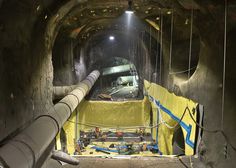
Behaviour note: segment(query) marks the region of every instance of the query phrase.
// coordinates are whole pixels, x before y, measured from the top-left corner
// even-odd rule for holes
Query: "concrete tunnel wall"
[[[37,116],[45,113],[52,105],[53,68],[52,63],[52,49],[63,18],[78,2],[73,0],[67,3],[62,0],[58,2],[52,0],[50,1],[18,1],[14,0],[8,1],[3,0],[0,4],[0,81],[0,141],[4,140],[17,134],[23,128],[33,121]],[[223,5],[218,7],[219,11],[217,19],[200,12],[195,15],[194,24],[201,39],[198,65],[196,70],[188,81],[176,76],[169,79],[168,75],[169,53],[169,31],[164,32],[163,61],[163,85],[176,93],[190,98],[204,105],[205,110],[204,127],[211,129],[217,129],[221,127],[221,112],[222,84],[224,20]],[[235,38],[235,20],[229,20],[226,68],[226,86],[224,122],[224,129],[231,142],[235,145],[236,139],[236,129],[235,114],[236,108],[235,104],[236,94],[236,89],[235,80],[236,71],[234,67],[235,57],[234,36]],[[236,155],[229,145],[226,159],[224,154],[225,140],[220,133],[215,134],[204,132],[203,136],[203,140],[200,147],[200,162],[199,167],[234,167]],[[65,71],[64,74],[75,73],[71,71]],[[71,84],[76,78],[71,77]],[[81,76],[86,74],[81,71]],[[59,8],[63,5],[67,5],[62,8]],[[175,90],[176,86],[179,89]]]
[[[218,15],[218,18],[222,18],[217,21],[210,17],[196,14],[194,21],[193,21],[201,40],[200,45],[199,60],[197,66],[197,68],[189,80],[174,75],[168,80],[168,74],[165,74],[164,86],[178,94],[189,98],[204,105],[205,116],[204,117],[204,127],[213,130],[221,129],[222,123],[222,110],[221,112],[222,102],[223,76],[223,55],[224,47],[223,49],[224,29],[224,11]],[[223,127],[226,134],[229,138],[231,143],[235,145],[236,132],[235,113],[236,109],[234,105],[235,95],[235,75],[236,71],[233,67],[232,63],[235,59],[233,57],[235,50],[232,46],[235,40],[231,37],[235,33],[235,29],[232,30],[233,21],[228,20],[227,35],[228,37],[227,44],[226,75],[225,100]],[[199,167],[234,167],[235,163],[234,159],[236,156],[235,152],[229,145],[223,137],[221,133],[211,133],[203,132],[203,140],[200,145],[199,159],[204,163]],[[169,48],[166,48],[165,63],[167,68],[169,62]],[[227,143],[227,151],[223,150]],[[167,43],[166,47],[169,47],[169,43]],[[179,88],[176,91],[175,87]]]
[[[65,2],[61,1],[59,2],[53,1],[11,1],[4,1],[1,3],[0,18],[1,35],[0,62],[0,76],[1,80],[0,89],[0,103],[1,109],[0,126],[0,140],[4,143],[6,139],[8,139],[14,136],[21,130],[27,126],[36,118],[40,115],[47,113],[48,109],[53,105],[52,100],[52,86],[53,77],[52,54],[52,48],[63,19],[66,14],[78,1],[70,1],[64,8],[58,9]]]

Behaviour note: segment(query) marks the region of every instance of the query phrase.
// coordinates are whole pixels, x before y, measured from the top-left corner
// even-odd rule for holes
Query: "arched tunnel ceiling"
[[[87,37],[100,31],[110,29],[123,31],[125,25],[123,23],[117,24],[113,24],[113,20],[122,16],[127,8],[127,0],[122,0],[118,1],[112,0],[102,0],[98,1],[94,0],[91,0],[76,6],[68,13],[62,24],[61,32],[63,32],[74,38],[75,38],[79,35],[81,39],[86,39]],[[178,15],[177,19],[175,21],[175,27],[181,31],[181,29],[184,31],[183,25],[190,20],[190,9],[197,11],[196,15],[200,14],[204,17],[208,17],[213,19],[217,19],[218,15],[223,12],[222,9],[223,1],[214,1],[210,0],[206,1],[182,0],[172,1],[174,0],[133,0],[132,8],[134,11],[136,16],[141,20],[149,19],[154,22],[158,22],[158,18],[160,17],[160,13],[162,13],[164,17],[167,17],[167,22],[169,21],[168,16],[172,10]],[[229,20],[236,20],[236,14],[231,12],[229,15]],[[230,8],[235,5],[232,4],[228,7]]]
[[[54,41],[55,36],[65,35],[65,43],[62,41],[62,46],[66,44],[65,49],[71,47],[71,41],[67,37],[79,38],[90,33],[94,30],[102,34],[104,30],[114,30],[115,25],[111,24],[113,20],[121,16],[127,8],[127,0],[28,0],[0,0],[0,24],[1,44],[0,53],[1,59],[0,74],[2,81],[0,89],[1,97],[4,100],[0,102],[2,108],[1,116],[3,119],[0,138],[1,140],[18,132],[18,128],[25,126],[30,122],[40,115],[45,114],[52,104],[51,101],[52,81],[54,76],[52,62],[52,56],[57,55],[56,59],[61,56],[54,53],[50,50],[55,46]],[[133,0],[133,7],[135,11],[135,15],[142,20],[149,19],[155,22],[157,16],[162,12],[167,18],[172,16],[166,13],[173,8],[175,16],[177,15],[174,25],[178,28],[178,37],[174,37],[174,40],[181,40],[184,38],[188,42],[189,35],[189,24],[183,29],[186,20],[190,18],[191,9],[194,8],[194,25],[201,30],[201,44],[203,45],[200,52],[200,66],[189,83],[177,81],[177,87],[173,88],[173,92],[181,91],[181,95],[185,96],[198,101],[204,105],[206,110],[205,123],[205,128],[218,128],[220,124],[221,106],[222,78],[223,50],[224,20],[224,0]],[[226,101],[224,126],[232,142],[235,142],[235,105],[235,65],[234,67],[235,57],[234,37],[236,18],[236,1],[228,1],[228,12],[227,23],[229,44],[227,53],[226,84]],[[220,161],[226,141],[222,140],[217,136],[205,134],[200,156],[206,165],[215,168]],[[58,54],[68,57],[69,50],[64,52],[64,48],[59,46]],[[116,32],[122,33],[123,24],[119,24]],[[84,73],[78,75],[86,75],[87,66],[78,70]],[[164,19],[167,25],[170,29],[170,19]],[[186,46],[176,47],[177,48],[188,48],[190,43],[186,42]],[[235,165],[234,155],[232,155],[233,165]],[[230,162],[230,160],[224,158],[224,162]],[[222,164],[217,167],[233,167],[231,166],[222,166]],[[179,63],[180,57],[176,57]],[[189,58],[183,56],[182,52],[179,53],[185,58]],[[70,36],[73,31],[75,33]],[[151,67],[147,65],[144,67]],[[188,89],[190,85],[191,90]]]
[[[218,19],[221,23],[225,22],[223,17],[218,18],[219,13],[224,13],[224,8],[222,8],[225,2],[219,1],[215,1],[209,0],[205,1],[183,0],[133,0],[132,8],[135,13],[135,17],[139,19],[143,24],[143,30],[150,34],[156,39],[155,31],[150,31],[147,19],[159,26],[161,14],[164,18],[163,32],[165,30],[164,39],[168,43],[170,39],[171,15],[174,12],[174,30],[173,39],[174,43],[182,43],[186,40],[186,47],[190,37],[190,31],[191,9],[194,9],[194,15],[193,38],[202,38],[197,28],[202,27],[200,18],[214,21]],[[127,0],[122,0],[118,1],[114,0],[102,0],[98,1],[94,0],[83,1],[73,7],[63,20],[60,32],[65,37],[75,38],[81,46],[85,44],[89,41],[94,43],[101,42],[104,35],[113,33],[117,34],[124,33],[127,29],[127,25],[123,22],[119,22],[119,18],[123,17],[128,5]],[[132,25],[131,31],[141,31],[136,29],[135,25]],[[229,15],[229,20],[234,20],[232,12]],[[230,8],[234,5],[231,3],[229,7]]]
[[[127,25],[124,18],[125,12],[128,7],[127,0],[113,1],[115,0],[103,1],[96,1],[92,0],[73,7],[71,11],[67,14],[62,24],[60,32],[64,37],[68,37],[76,39],[80,46],[90,43],[90,45],[102,42],[102,39],[113,33],[118,35],[127,33]],[[132,24],[130,28],[132,32],[136,32],[145,31],[151,34],[152,38],[157,40],[157,32],[152,30],[155,26],[151,25],[151,29],[149,25],[151,23],[146,21],[147,19],[155,24],[160,28],[160,19],[162,16],[165,23],[161,31],[165,31],[164,35],[164,39],[168,44],[168,40],[170,40],[170,32],[172,12],[175,16],[174,25],[175,33],[173,39],[176,43],[181,43],[189,41],[190,36],[190,31],[191,9],[195,10],[197,14],[206,12],[206,10],[201,8],[201,5],[199,5],[193,1],[184,0],[174,1],[162,0],[158,1],[146,0],[133,0],[133,4],[132,8],[135,13],[133,17],[141,23],[141,25]],[[194,25],[193,32],[193,36],[198,38],[199,34],[196,27]]]
[[[107,2],[101,1],[98,2],[94,1],[89,1],[84,7],[83,5],[75,7],[67,16],[67,17],[63,23],[63,28],[65,32],[70,32],[72,31],[80,28],[89,25],[90,29],[92,26],[93,28],[99,30],[107,25],[109,25],[107,21],[110,20],[120,17],[124,12],[127,8],[127,2],[126,0],[120,1],[119,2],[112,0],[114,1],[105,1]],[[167,14],[170,9],[171,8],[160,8],[160,7],[156,2],[148,1],[144,1],[138,0],[133,2],[133,9],[135,13],[135,14],[139,19],[144,20],[145,18],[154,19],[154,20],[159,16],[162,11],[163,14]],[[99,23],[98,25],[97,20],[100,20]],[[90,23],[94,23],[96,25],[94,25]]]

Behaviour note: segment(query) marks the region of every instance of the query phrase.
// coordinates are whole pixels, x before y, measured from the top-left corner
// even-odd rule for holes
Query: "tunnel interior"
[[[107,155],[114,148],[107,150],[110,146],[126,146],[127,150],[123,151],[119,148],[117,153],[129,156],[147,151],[159,156],[173,156],[177,161],[169,163],[173,168],[179,165],[183,167],[188,167],[190,159],[190,167],[200,168],[205,167],[235,167],[236,116],[235,112],[236,108],[234,101],[236,97],[235,79],[236,71],[234,65],[235,60],[236,8],[236,3],[232,1],[196,0],[85,0],[52,0],[48,1],[42,0],[30,1],[0,0],[0,128],[0,167],[24,167],[27,163],[28,167],[62,167],[54,157],[54,152],[60,150],[81,161],[81,168],[92,160],[84,160],[79,156]],[[147,161],[142,163],[146,166],[153,162],[158,165],[160,161],[153,161],[148,156]],[[82,147],[85,143],[89,148],[92,143],[95,147],[92,151]],[[123,164],[132,164],[141,167],[131,161]],[[181,161],[181,155],[187,160]],[[63,110],[70,113],[63,114]],[[65,167],[74,167],[69,165]]]

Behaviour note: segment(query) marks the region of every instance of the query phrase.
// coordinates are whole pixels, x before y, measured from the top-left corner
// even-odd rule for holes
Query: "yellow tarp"
[[[77,127],[77,135],[80,130],[91,130],[93,127],[87,125],[99,125],[103,128],[114,128],[138,126],[149,126],[150,122],[150,110],[152,109],[153,117],[153,125],[159,125],[157,130],[155,127],[152,131],[153,138],[156,139],[158,131],[158,137],[157,140],[160,151],[165,155],[172,155],[172,140],[174,132],[174,126],[181,120],[181,127],[184,135],[185,143],[185,155],[193,155],[194,153],[196,126],[193,120],[192,120],[188,111],[182,116],[187,106],[188,108],[196,121],[196,109],[197,103],[185,98],[177,96],[172,93],[170,93],[164,88],[156,84],[145,81],[144,82],[145,89],[151,101],[151,108],[148,98],[146,97],[142,100],[123,101],[119,102],[115,101],[84,101],[77,107],[77,117],[75,111],[69,120],[70,120],[63,127],[66,133],[67,139],[67,149],[70,154],[73,154],[75,149],[74,144],[77,139],[76,136],[76,125]],[[57,148],[61,150],[59,136],[57,136]],[[191,112],[195,108],[195,113]],[[75,124],[76,120],[76,116],[78,124]],[[179,119],[183,116],[182,120]]]
[[[147,98],[142,99],[144,100],[140,100],[122,101],[121,102],[115,101],[85,101],[78,107],[79,115],[78,119],[80,123],[87,124],[100,125],[104,128],[114,127],[116,128],[130,126],[149,126],[150,122],[150,107],[149,102]],[[87,129],[91,129],[91,127],[88,127],[84,125],[81,125],[80,129],[83,130]]]
[[[84,101],[78,106],[77,111],[78,124],[75,124],[76,120],[76,113],[75,111],[69,120],[70,122],[67,121],[63,127],[66,133],[67,141],[67,149],[70,154],[74,153],[75,149],[74,145],[77,140],[75,138],[76,131],[75,126],[77,125],[78,130],[90,130],[95,127],[87,126],[85,125],[97,125],[102,127],[100,128],[112,128],[123,129],[123,127],[142,126],[149,126],[150,122],[150,108],[151,110],[150,104],[147,98],[142,99],[144,100],[120,101],[122,102],[114,101]],[[59,134],[56,139],[57,143],[57,149],[59,150],[61,149],[60,136]],[[134,129],[124,130],[127,131],[134,131]],[[146,130],[149,131],[151,130]]]
[[[69,120],[70,121],[68,121],[64,124],[63,129],[64,129],[66,133],[67,145],[67,151],[69,154],[73,154],[75,150],[75,132],[76,128],[75,130],[76,123],[75,125],[76,119],[76,112],[74,112],[71,116]],[[59,133],[56,138],[56,142],[57,150],[61,150],[60,133]]]
[[[184,135],[185,143],[185,155],[193,155],[194,153],[196,126],[190,115],[187,110],[183,117],[183,114],[187,106],[189,109],[196,122],[196,109],[197,103],[185,98],[177,96],[175,94],[168,92],[168,90],[158,85],[153,83],[149,83],[148,81],[144,81],[145,89],[151,101],[153,114],[153,119],[154,125],[159,123],[158,132],[155,128],[153,131],[153,136],[155,140],[157,131],[158,133],[158,144],[160,151],[164,154],[172,154],[172,140],[174,131],[173,127],[181,121],[180,124]],[[192,110],[195,111],[195,113],[192,113]],[[182,115],[183,119],[181,120]],[[159,114],[158,109],[160,112]]]

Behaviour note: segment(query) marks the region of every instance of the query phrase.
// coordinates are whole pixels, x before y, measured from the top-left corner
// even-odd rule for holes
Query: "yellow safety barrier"
[[[64,124],[63,129],[64,129],[66,133],[66,137],[67,143],[66,141],[67,147],[67,151],[69,154],[73,154],[75,150],[75,139],[76,141],[75,137],[76,117],[76,113],[73,113],[72,115],[66,123]],[[56,142],[57,150],[61,150],[62,149],[60,139],[60,133],[59,133],[56,138]]]
[[[150,111],[151,107],[147,97],[142,100],[119,101],[84,101],[79,105],[77,109],[78,113],[78,121],[77,128],[80,130],[88,131],[95,128],[95,126],[99,126],[104,129],[114,128],[120,130],[124,129],[128,132],[130,131],[134,132],[136,126],[150,126]],[[75,128],[76,116],[72,114],[72,117],[66,123],[63,127],[66,133],[67,137],[67,146],[69,154],[73,154],[74,150]],[[58,134],[57,139],[57,149],[61,149],[60,138]],[[130,129],[124,128],[125,127],[130,127]],[[151,130],[146,130],[149,131]]]
[[[148,95],[152,105],[153,116],[153,120],[154,124],[160,124],[158,128],[153,130],[153,136],[157,141],[159,148],[162,153],[167,155],[172,154],[172,140],[175,126],[180,125],[182,129],[184,135],[185,143],[185,155],[193,155],[194,153],[196,130],[196,126],[195,122],[191,119],[190,113],[191,113],[196,122],[196,114],[197,116],[196,108],[198,104],[190,100],[183,97],[177,96],[175,94],[168,92],[168,90],[154,83],[149,83],[148,81],[144,81],[145,90]]]
[[[142,100],[120,101],[121,102],[115,101],[85,101],[78,107],[79,115],[79,121],[80,123],[97,125],[102,127],[105,128],[116,127],[114,128],[133,126],[149,126],[150,120],[150,108],[147,97],[146,98]],[[90,129],[92,128],[84,125],[81,125],[80,129],[83,130]]]
[[[147,96],[142,100],[120,101],[122,102],[112,101],[83,101],[77,108],[77,117],[75,112],[63,127],[66,133],[67,139],[67,149],[70,154],[74,153],[75,148],[74,144],[76,139],[76,126],[78,134],[80,129],[86,131],[93,129],[96,125],[103,129],[108,129],[113,128],[122,130],[123,127],[150,126],[150,118],[152,118],[152,124],[157,127],[152,129],[152,136],[157,141],[160,151],[165,155],[173,155],[172,140],[175,128],[175,126],[180,125],[185,139],[185,155],[194,155],[196,131],[196,125],[190,116],[190,112],[195,120],[197,116],[196,108],[198,104],[190,100],[183,97],[177,96],[166,89],[156,84],[144,81],[144,85]],[[57,148],[61,150],[60,143],[60,139],[58,134],[57,139]],[[134,131],[134,129],[124,131]],[[152,117],[150,115],[152,110]]]

